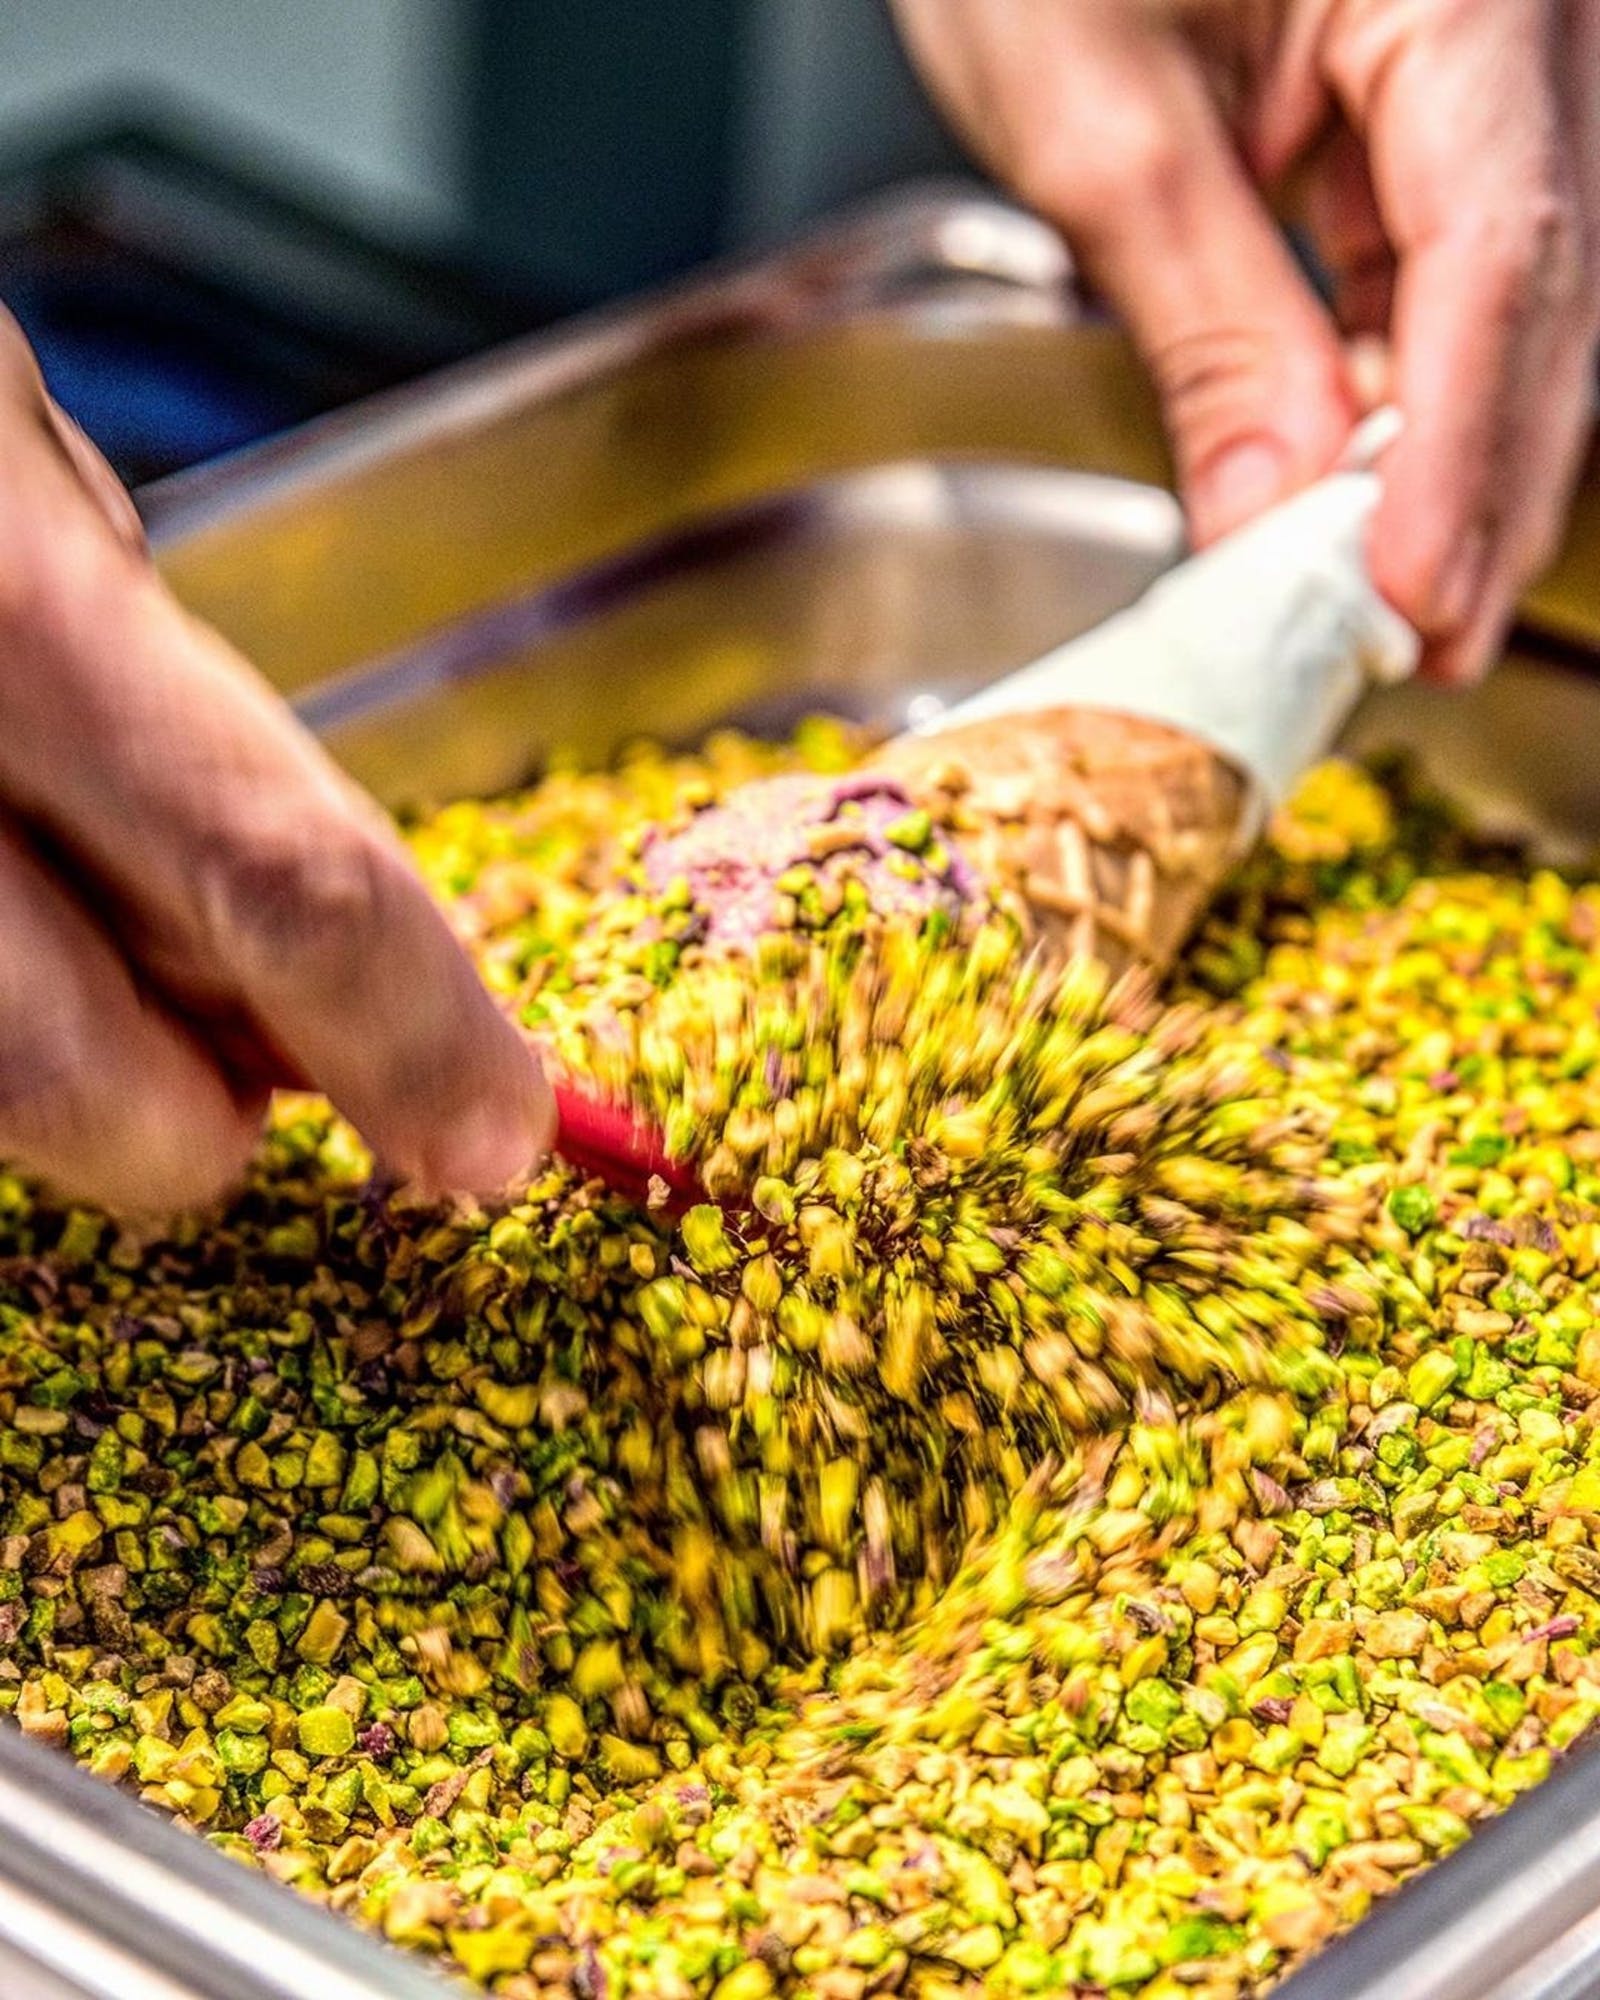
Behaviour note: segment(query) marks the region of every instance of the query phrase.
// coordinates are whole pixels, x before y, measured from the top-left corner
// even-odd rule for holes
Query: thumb
[[[1359,413],[1337,329],[1297,266],[1237,152],[1189,50],[1166,38],[1146,37],[1136,76],[1105,80],[1114,109],[1102,114],[1104,146],[1078,132],[1053,209],[1075,244],[1086,274],[1124,319],[1158,386],[1194,541],[1208,543],[1320,475],[1336,460]]]

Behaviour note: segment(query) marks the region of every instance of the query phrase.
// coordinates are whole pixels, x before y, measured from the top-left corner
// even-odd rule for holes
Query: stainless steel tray
[[[558,747],[599,757],[640,731],[686,740],[731,717],[778,723],[817,706],[896,726],[919,699],[947,697],[1015,665],[1122,604],[1178,553],[1180,533],[1151,402],[1119,336],[1080,307],[1060,243],[1045,227],[986,197],[938,188],[900,195],[833,226],[793,252],[517,347],[141,496],[160,559],[182,596],[248,649],[352,770],[395,807],[516,782]],[[1586,1752],[1281,1989],[1287,2000],[1380,1995],[1552,2000],[1600,1983],[1600,1858],[1600,1782]],[[351,1930],[333,1951],[327,1917],[241,1874],[236,1897],[252,1923],[273,1906],[291,1969],[276,1986],[242,1984],[192,1922],[175,1943],[166,1917],[234,1888],[228,1865],[62,1764],[50,1774],[52,1811],[98,1819],[141,1848],[138,1893],[161,1918],[166,1983],[5,1981],[7,1945],[51,1894],[93,1941],[104,1883],[58,1839],[52,1869],[31,1868],[0,1839],[0,1989],[8,2000],[339,1996],[409,1992],[391,1955]],[[1531,828],[1556,853],[1586,853],[1600,832],[1600,788],[1587,747],[1600,731],[1600,683],[1533,650],[1470,698],[1411,691],[1370,706],[1354,732],[1361,744],[1402,743],[1497,819]],[[1600,625],[1586,593],[1580,549],[1536,614],[1572,638]],[[18,1740],[0,1732],[0,1813],[9,1809]]]
[[[896,726],[917,694],[975,686],[1105,616],[1177,554],[1181,535],[1153,400],[1122,336],[1078,301],[1061,241],[1039,221],[988,198],[935,187],[898,193],[788,252],[524,343],[307,427],[278,442],[146,490],[141,500],[160,561],[183,598],[241,644],[367,785],[393,806],[513,784],[554,747],[598,757],[641,730],[687,740],[728,715],[771,721],[818,702]],[[1553,850],[1586,853],[1600,825],[1591,682],[1533,646],[1481,690],[1451,699],[1412,689],[1374,703],[1356,725],[1354,742],[1403,741],[1495,818],[1538,826]],[[1527,608],[1535,632],[1600,643],[1600,469],[1582,493],[1567,551]]]

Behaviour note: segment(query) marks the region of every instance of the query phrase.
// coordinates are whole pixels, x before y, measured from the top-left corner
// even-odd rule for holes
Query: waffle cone
[[[1019,716],[982,719],[934,736],[897,738],[872,759],[953,831],[967,857],[1001,895],[1019,903],[1035,935],[1061,956],[1093,955],[1115,973],[1138,963],[1163,971],[1179,951],[1237,852],[1250,798],[1241,775],[1211,748],[1161,723],[1089,709],[1064,708]]]

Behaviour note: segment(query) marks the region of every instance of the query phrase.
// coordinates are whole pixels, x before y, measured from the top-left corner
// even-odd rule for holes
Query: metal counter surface
[[[183,597],[250,652],[351,770],[395,808],[516,783],[559,749],[599,758],[642,731],[686,743],[730,718],[778,726],[820,707],[888,727],[1012,668],[1124,604],[1181,550],[1153,405],[1120,337],[1080,307],[1062,245],[1047,228],[991,199],[943,188],[898,194],[823,231],[793,251],[517,346],[140,496],[160,562]],[[421,2000],[433,1977],[6,1732],[1,1733],[0,1890],[0,1992],[9,2000]],[[1289,2000],[1567,2000],[1600,1989],[1600,1752],[1572,1752],[1552,1778],[1277,1989]],[[1600,848],[1600,681],[1533,648],[1471,696],[1408,689],[1368,704],[1351,734],[1360,749],[1401,745],[1494,822],[1527,830],[1562,859]],[[1584,495],[1570,552],[1532,613],[1571,641],[1600,635],[1600,605],[1584,551],[1600,533],[1600,498]]]
[[[4,2000],[446,2000],[461,1987],[238,1862],[8,1726],[0,1732],[0,1994]]]

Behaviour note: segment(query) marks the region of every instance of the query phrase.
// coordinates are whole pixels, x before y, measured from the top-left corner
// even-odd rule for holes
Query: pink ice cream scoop
[[[858,883],[870,910],[878,918],[919,922],[937,910],[953,918],[979,893],[977,881],[960,857],[934,839],[926,818],[899,784],[879,774],[865,773],[838,779],[802,774],[751,783],[701,811],[680,831],[652,833],[641,855],[646,884],[658,896],[684,883],[705,942],[734,949],[750,948],[778,925],[784,879],[800,868],[820,891]]]

